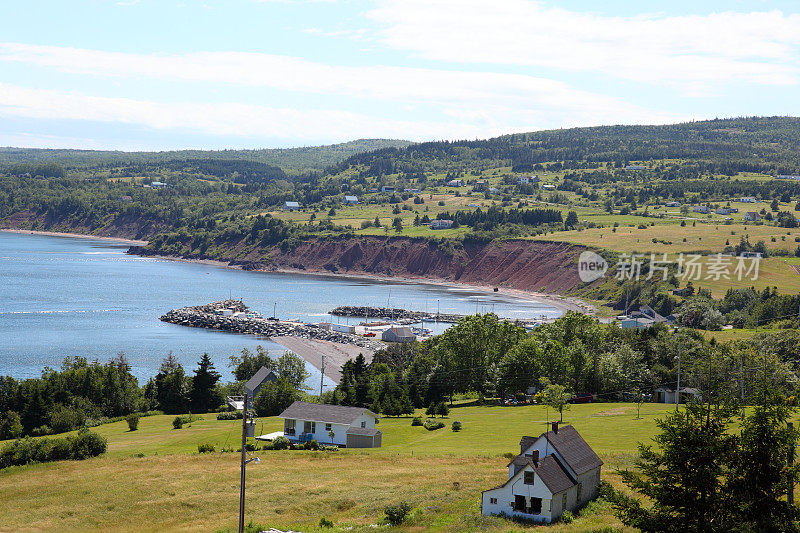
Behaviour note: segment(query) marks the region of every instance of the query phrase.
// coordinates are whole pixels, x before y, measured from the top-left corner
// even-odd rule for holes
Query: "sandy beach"
[[[59,237],[79,238],[84,239],[90,239],[113,242],[124,244],[141,246],[147,245],[147,241],[128,239],[123,238],[99,236],[75,233],[55,232],[5,228],[0,228],[0,232],[33,235],[37,235]]]

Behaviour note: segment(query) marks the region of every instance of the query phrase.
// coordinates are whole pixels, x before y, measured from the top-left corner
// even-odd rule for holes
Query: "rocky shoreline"
[[[356,335],[341,332],[324,330],[312,324],[285,321],[269,318],[265,318],[251,310],[239,300],[225,300],[200,306],[186,307],[169,311],[160,317],[161,321],[182,326],[204,328],[269,338],[289,336],[358,346],[374,351],[381,350],[384,346],[381,342]],[[230,312],[230,316],[222,316],[223,312]]]

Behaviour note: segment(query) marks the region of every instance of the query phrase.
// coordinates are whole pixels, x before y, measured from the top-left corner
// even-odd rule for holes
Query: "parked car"
[[[589,403],[593,402],[595,398],[594,394],[590,393],[579,393],[570,398],[569,403],[575,404],[582,403]]]

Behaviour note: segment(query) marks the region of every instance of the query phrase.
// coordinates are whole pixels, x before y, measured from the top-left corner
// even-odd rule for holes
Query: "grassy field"
[[[381,419],[384,447],[372,450],[342,450],[338,452],[258,451],[262,464],[248,467],[247,518],[271,527],[314,532],[322,516],[334,521],[337,530],[352,526],[359,529],[381,521],[384,506],[406,500],[416,507],[411,520],[398,530],[467,531],[515,531],[522,528],[503,519],[480,517],[480,492],[502,482],[507,476],[505,453],[518,453],[518,441],[523,434],[537,435],[544,431],[546,420],[556,418],[553,412],[539,406],[507,407],[454,407],[444,429],[432,432],[410,425],[410,418]],[[124,421],[92,429],[109,438],[109,450],[105,456],[80,462],[70,461],[5,469],[0,476],[0,530],[207,530],[235,528],[238,506],[238,454],[232,453],[197,455],[197,443],[210,442],[218,448],[235,446],[241,425],[234,421],[217,421],[214,415],[208,415],[181,430],[172,430],[171,415],[142,418],[137,432],[129,432]],[[634,404],[600,403],[574,406],[565,412],[564,423],[573,424],[605,461],[604,479],[617,486],[618,478],[612,470],[630,465],[638,441],[648,441],[655,431],[655,420],[672,407],[650,403],[642,407],[642,418],[637,420]],[[547,527],[547,531],[588,531],[605,526],[621,527],[605,503],[590,505],[572,524]],[[282,427],[279,418],[263,419],[263,432],[270,432]],[[448,429],[451,420],[460,420],[465,428],[457,434]]]

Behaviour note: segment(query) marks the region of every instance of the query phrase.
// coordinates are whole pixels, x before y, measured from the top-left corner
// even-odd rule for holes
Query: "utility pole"
[[[794,506],[794,478],[790,475],[788,480],[787,493],[787,502],[790,506]],[[791,446],[788,453],[788,466],[791,471],[793,465],[795,456],[795,446]],[[787,426],[790,431],[793,431],[793,422],[787,422]]]
[[[239,533],[244,533],[244,518],[245,496],[245,482],[246,460],[246,430],[248,407],[248,395],[246,391],[244,395],[243,412],[243,416],[241,446],[241,462],[239,516]]]
[[[437,316],[436,321],[438,324],[440,312],[440,301],[441,300],[437,299]]]
[[[277,303],[278,302],[274,302],[273,311],[273,318],[277,319],[276,309]]]
[[[675,393],[676,412],[678,410],[680,401],[680,388],[681,366],[681,356],[682,344],[679,340],[678,363],[678,368],[677,385]]]
[[[324,390],[323,389],[324,374],[325,366],[325,355],[322,355],[321,373],[320,382],[320,398]]]

